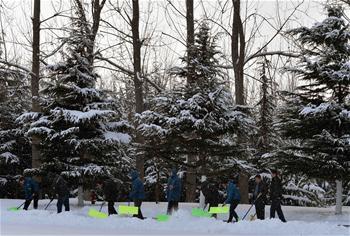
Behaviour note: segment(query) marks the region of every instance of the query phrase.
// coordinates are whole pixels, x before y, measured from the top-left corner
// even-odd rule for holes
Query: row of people
[[[178,209],[178,204],[181,197],[182,184],[176,169],[172,169],[171,175],[168,180],[167,187],[167,202],[168,200],[167,214],[171,214]],[[281,208],[282,188],[281,181],[276,170],[272,170],[272,179],[270,189],[271,206],[270,211],[270,218],[274,218],[276,211],[281,221],[286,222]],[[52,190],[57,196],[57,213],[62,212],[63,205],[66,211],[70,211],[69,200],[69,188],[67,182],[62,175],[56,175],[52,184]],[[266,185],[259,174],[255,178],[255,184],[253,194],[253,201],[255,206],[257,218],[261,220],[265,219],[265,212],[266,196],[268,191]],[[129,197],[134,203],[134,206],[138,207],[138,214],[134,216],[144,220],[141,208],[142,203],[145,198],[145,194],[144,185],[137,171],[132,171],[130,175],[132,182],[132,188]],[[97,187],[103,191],[105,201],[108,202],[108,215],[117,214],[114,205],[117,200],[119,189],[118,185],[111,179],[97,182]],[[240,202],[241,198],[239,189],[236,185],[236,181],[229,180],[225,187],[227,196],[223,204],[230,204],[229,217],[227,222],[232,222],[234,217],[236,223],[239,219],[235,210]],[[31,202],[34,201],[34,209],[37,209],[39,196],[39,185],[32,177],[22,177],[19,182],[24,186],[25,198],[24,210],[27,210]],[[209,204],[209,208],[218,206],[220,202],[219,193],[219,188],[218,183],[206,181],[201,185],[201,190],[204,195],[206,200],[206,204]],[[215,213],[213,216],[216,217]]]

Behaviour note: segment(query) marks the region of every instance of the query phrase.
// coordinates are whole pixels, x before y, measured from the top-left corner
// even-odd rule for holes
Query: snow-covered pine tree
[[[104,92],[96,88],[96,81],[98,77],[93,68],[93,56],[89,53],[93,43],[90,39],[90,26],[77,10],[72,18],[71,33],[65,40],[67,47],[62,53],[63,62],[47,66],[49,79],[45,81],[42,91],[42,114],[35,114],[36,121],[31,123],[27,135],[39,135],[42,139],[41,147],[43,160],[40,169],[41,174],[64,172],[75,184],[83,182],[87,187],[92,179],[111,175],[120,179],[127,179],[126,173],[132,165],[124,147],[132,140],[129,134],[131,127],[119,111],[117,101],[113,99]],[[29,113],[22,116],[18,119],[24,121],[33,117],[33,114]]]
[[[349,42],[350,34],[348,25],[344,20],[342,7],[332,6],[327,8],[329,17],[309,28],[305,27],[294,29],[290,33],[296,37],[296,42],[300,44],[301,52],[300,62],[293,68],[289,68],[289,72],[298,74],[301,82],[295,93],[289,94],[288,101],[280,114],[278,127],[286,138],[296,142],[292,145],[285,146],[278,154],[279,162],[283,169],[288,169],[294,173],[303,173],[309,176],[334,181],[342,181],[349,180],[350,162],[350,65],[350,46]],[[341,200],[337,199],[337,213],[341,212],[340,208]],[[338,184],[338,191],[342,188]]]
[[[188,166],[187,155],[193,155],[196,159],[191,165],[198,174],[219,174],[235,167],[244,168],[248,166],[242,160],[246,153],[246,147],[244,143],[238,143],[236,138],[251,135],[255,130],[255,125],[248,113],[249,108],[234,105],[231,93],[227,84],[227,79],[219,68],[219,54],[215,42],[215,38],[211,37],[209,27],[204,21],[195,35],[195,43],[193,49],[194,60],[187,61],[187,57],[181,58],[185,66],[173,68],[171,72],[179,81],[178,89],[171,91],[165,91],[150,101],[150,108],[137,116],[138,130],[143,136],[145,140],[144,150],[152,157],[160,158],[173,164]],[[185,79],[191,67],[195,70],[193,81],[186,83]]]
[[[29,167],[30,163],[30,149],[29,140],[24,136],[24,132],[20,125],[14,121],[18,116],[29,109],[29,91],[28,89],[26,75],[18,71],[5,67],[1,67],[0,70],[0,177],[0,187],[2,191],[0,191],[0,197],[18,197],[14,195],[16,191],[14,182],[12,180],[17,176],[22,174],[24,169]]]

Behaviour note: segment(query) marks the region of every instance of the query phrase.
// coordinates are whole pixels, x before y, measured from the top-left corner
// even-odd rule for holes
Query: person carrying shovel
[[[38,208],[39,192],[39,185],[31,176],[27,175],[25,176],[27,177],[22,177],[19,179],[19,183],[24,187],[25,201],[23,209],[26,210],[28,210],[28,208],[32,200],[33,200],[33,208],[36,209]]]

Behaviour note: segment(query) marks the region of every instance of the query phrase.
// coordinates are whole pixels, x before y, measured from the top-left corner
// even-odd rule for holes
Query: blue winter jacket
[[[235,184],[231,181],[229,181],[229,183],[227,187],[227,198],[225,202],[226,204],[230,204],[231,203],[235,200],[240,200],[240,193],[238,189]]]
[[[28,199],[32,199],[33,194],[38,192],[39,190],[39,186],[37,182],[33,179],[30,177],[26,177],[24,181],[24,187],[25,199],[30,200]]]
[[[139,179],[139,175],[136,171],[132,171],[130,175],[132,180],[132,189],[130,195],[129,193],[129,198],[135,201],[136,200],[142,200],[145,198],[144,185],[140,178]]]
[[[171,177],[168,179],[167,192],[167,201],[180,201],[181,195],[181,181],[177,175],[177,170],[173,168]]]

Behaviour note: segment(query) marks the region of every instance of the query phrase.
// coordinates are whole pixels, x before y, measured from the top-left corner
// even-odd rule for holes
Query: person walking
[[[256,175],[255,178],[255,183],[253,195],[253,199],[256,211],[257,218],[261,220],[264,220],[265,218],[265,208],[267,189],[266,184],[265,184],[260,175]]]
[[[282,194],[282,185],[281,180],[279,177],[278,172],[277,170],[273,170],[271,171],[272,179],[270,187],[270,193],[271,203],[270,214],[270,218],[275,218],[275,212],[277,212],[279,218],[282,222],[286,222],[281,206]]]
[[[112,180],[111,178],[107,178],[105,181],[101,181],[97,183],[98,188],[102,189],[103,190],[104,198],[105,201],[108,202],[108,213],[109,215],[118,214],[114,207],[115,202],[119,201],[118,200],[119,187],[117,183]]]
[[[67,182],[63,177],[62,174],[60,175],[56,175],[53,182],[52,187],[54,194],[58,195],[57,196],[57,213],[61,213],[62,211],[62,207],[64,204],[65,210],[66,211],[70,211],[69,196],[69,188]]]
[[[237,187],[235,183],[235,181],[231,180],[228,181],[226,192],[227,190],[227,198],[225,202],[224,201],[224,205],[226,204],[230,204],[229,217],[229,218],[227,221],[227,223],[231,223],[234,217],[237,223],[239,219],[239,218],[235,210],[238,205],[240,202],[240,198],[241,198],[239,189]]]
[[[220,193],[219,192],[219,188],[218,184],[214,181],[209,179],[210,180],[205,180],[201,185],[201,190],[205,198],[205,207],[208,203],[209,205],[208,211],[210,211],[210,208],[213,207],[217,207],[219,203],[219,197]],[[217,214],[213,214],[212,217],[217,218]]]
[[[134,201],[134,206],[138,207],[138,214],[136,215],[133,216],[138,218],[143,220],[144,218],[142,214],[141,208],[142,202],[144,199],[145,198],[144,185],[140,178],[139,177],[139,173],[136,171],[132,171],[130,175],[131,176],[132,184],[132,189],[128,197]]]
[[[23,208],[24,210],[28,210],[28,206],[29,207],[32,200],[33,200],[33,208],[36,209],[38,208],[39,192],[39,185],[32,177],[28,176],[24,177],[21,177],[19,180],[20,184],[24,187],[25,201],[25,203]]]
[[[170,215],[172,214],[174,210],[177,211],[178,209],[178,204],[180,200],[181,196],[181,181],[177,174],[177,171],[174,167],[171,172],[171,175],[168,180],[167,189],[167,202],[168,200],[167,214]]]

